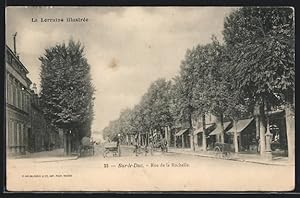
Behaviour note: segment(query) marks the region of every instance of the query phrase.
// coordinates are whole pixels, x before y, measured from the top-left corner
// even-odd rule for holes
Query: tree
[[[38,59],[41,61],[41,71],[40,75],[41,79],[41,96],[42,108],[46,118],[48,120],[55,126],[64,130],[67,138],[67,145],[65,145],[65,149],[68,155],[70,153],[71,137],[73,136],[75,141],[78,142],[84,136],[90,135],[90,129],[93,116],[93,99],[94,89],[91,80],[90,67],[84,55],[84,47],[78,42],[76,43],[71,39],[67,45],[64,43],[45,49],[45,54]]]
[[[294,117],[287,115],[294,110],[294,90],[295,70],[294,27],[294,12],[292,8],[262,8],[249,7],[238,9],[233,12],[225,19],[224,28],[224,39],[229,51],[232,51],[231,68],[232,74],[234,74],[233,78],[235,79],[234,88],[244,94],[247,98],[258,106],[258,112],[260,123],[260,136],[262,148],[261,151],[263,152],[265,142],[264,135],[266,128],[265,110],[278,105],[278,103],[283,103],[286,107],[287,130],[289,153],[289,158],[293,160],[294,156]]]
[[[136,134],[141,140],[141,133],[146,135],[146,140],[150,132],[156,130],[162,134],[163,130],[168,126],[172,126],[173,120],[170,110],[170,96],[171,82],[164,79],[158,79],[151,84],[147,91],[142,97],[139,103],[132,108],[134,109],[126,109],[121,111],[120,115],[118,119],[110,122],[108,126],[104,130],[104,136],[112,137],[119,133],[124,135],[129,134]],[[148,141],[145,141],[146,145]]]
[[[172,116],[170,112],[170,94],[171,82],[164,79],[159,79],[152,83],[148,90],[147,98],[145,100],[149,101],[148,104],[149,112],[150,112],[149,116],[150,120],[150,125],[155,131],[155,129],[161,132],[162,128],[167,126],[171,126],[172,120]]]
[[[224,46],[222,46],[214,35],[212,37],[212,42],[202,47],[198,52],[198,67],[196,67],[197,73],[202,74],[198,81],[198,86],[194,89],[194,93],[196,105],[201,107],[200,110],[204,113],[208,112],[218,117],[217,124],[220,129],[221,129],[220,140],[224,144],[224,128],[223,124],[224,114],[228,107],[228,99],[231,93],[229,93],[228,86],[225,76],[228,73],[226,72],[227,60],[228,58],[224,50]],[[199,98],[199,93],[202,95]]]
[[[198,45],[187,51],[185,58],[182,62],[181,66],[180,75],[175,80],[175,84],[173,92],[175,97],[173,99],[175,108],[174,109],[174,113],[180,116],[177,117],[182,121],[189,123],[189,127],[191,127],[192,117],[202,117],[203,137],[203,149],[206,150],[205,121],[205,116],[208,112],[216,115],[220,118],[218,123],[222,129],[223,125],[223,115],[227,108],[228,104],[227,98],[230,93],[228,93],[227,85],[224,79],[224,62],[226,57],[223,48],[213,35],[211,43],[204,45]],[[221,141],[224,142],[224,134],[221,132]],[[193,133],[191,133],[192,141],[193,143]]]
[[[201,123],[203,129],[202,136],[202,146],[203,151],[206,151],[207,144],[206,141],[206,114],[210,112],[210,100],[209,96],[212,96],[209,92],[209,88],[212,75],[210,64],[213,57],[211,56],[212,48],[212,44],[208,44],[204,45],[197,45],[193,50],[193,58],[192,65],[193,70],[192,74],[194,79],[194,84],[192,90],[192,104],[196,117],[200,117]]]
[[[190,136],[191,148],[195,151],[194,138],[194,133],[192,124],[192,120],[193,114],[195,109],[193,105],[193,90],[195,86],[197,81],[197,77],[198,73],[194,73],[197,65],[195,62],[196,55],[194,47],[192,50],[188,49],[185,55],[185,57],[182,61],[180,67],[180,74],[174,78],[174,85],[172,91],[172,112],[174,116],[176,122],[184,128],[189,128]]]

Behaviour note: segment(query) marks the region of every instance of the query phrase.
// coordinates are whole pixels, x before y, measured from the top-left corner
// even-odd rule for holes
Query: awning
[[[201,126],[200,128],[194,131],[194,135],[197,135],[199,133],[203,133],[203,127]],[[208,129],[215,125],[214,123],[209,123],[211,124],[206,124],[206,129]]]
[[[209,134],[210,136],[213,135],[221,134],[221,130],[220,126],[217,126],[216,129]],[[226,131],[226,130],[231,123],[232,122],[226,122],[222,125],[224,126],[224,131]]]
[[[194,135],[198,135],[196,134],[201,133],[203,132],[203,128],[202,127],[194,131]]]
[[[272,120],[279,119],[284,119],[285,115],[285,110],[277,110],[275,111],[267,112],[266,114],[268,115],[269,119],[274,119]]]
[[[155,137],[157,134],[158,133],[153,133],[152,137]]]
[[[237,121],[236,125],[237,131],[238,133],[243,131],[248,125],[250,125],[253,120],[253,118],[249,119],[246,119]],[[231,133],[234,133],[234,129],[235,131],[234,127],[232,128],[227,132]]]
[[[180,136],[188,130],[189,129],[183,129],[181,130],[174,135],[176,136]]]

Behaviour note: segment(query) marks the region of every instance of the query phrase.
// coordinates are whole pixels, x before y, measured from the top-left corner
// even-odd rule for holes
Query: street
[[[294,166],[281,166],[265,165],[250,163],[246,163],[228,160],[216,159],[181,154],[169,153],[163,154],[159,152],[155,152],[153,156],[135,156],[133,152],[133,148],[126,147],[122,147],[122,157],[111,157],[103,158],[102,153],[102,147],[97,146],[95,156],[85,157],[79,158],[75,160],[68,160],[43,162],[33,158],[13,159],[8,159],[7,163],[9,176],[7,179],[7,185],[9,190],[19,190],[32,191],[36,190],[57,191],[120,191],[139,191],[143,190],[148,191],[170,190],[183,191],[188,190],[199,191],[246,191],[275,191],[292,190],[294,185]]]

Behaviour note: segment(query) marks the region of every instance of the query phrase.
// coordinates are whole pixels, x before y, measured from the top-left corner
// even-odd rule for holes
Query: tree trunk
[[[260,139],[259,141],[260,137],[260,106],[258,102],[259,101],[257,101],[254,107],[254,110],[253,114],[255,118],[256,128],[256,136],[257,146],[256,144],[257,148],[257,153],[260,152],[261,149],[260,146],[261,148],[260,143]]]
[[[215,135],[219,137],[216,137],[217,141],[218,142],[224,143],[224,129],[223,118],[223,114],[219,114],[219,116],[217,116],[217,128],[221,129],[220,130],[220,134]]]
[[[260,105],[260,109],[259,114],[260,112],[259,118],[260,134],[260,140],[259,138],[260,144],[260,154],[263,155],[265,154],[265,149],[266,143],[265,139],[266,127],[265,115],[264,106],[264,100],[262,105]]]
[[[237,120],[234,120],[233,122],[234,136],[234,143],[235,153],[238,153],[239,151],[238,143],[237,128]]]
[[[138,136],[138,144],[140,147],[141,143],[141,135],[139,131]]]
[[[221,143],[222,143],[226,142],[224,140],[224,126],[223,115],[221,112],[220,116],[220,120],[221,134],[220,133],[221,139]]]
[[[68,141],[68,146],[67,144],[68,151],[67,152],[69,156],[71,153],[71,145],[72,147],[71,143],[72,145],[71,136],[68,132],[67,135],[68,139],[67,137]]]
[[[71,153],[71,138],[70,134],[68,130],[64,130],[64,151],[65,155],[70,155]]]
[[[177,143],[177,137],[178,136],[174,135],[174,148],[177,148],[176,141]]]
[[[206,134],[205,133],[206,129],[205,114],[205,112],[202,116],[202,123],[203,131],[202,135],[203,133],[202,138],[202,147],[203,149],[201,150],[206,151],[207,149]]]
[[[67,142],[68,142],[67,138],[67,134],[65,131],[63,134],[64,148],[64,154],[67,155],[68,155],[68,150],[67,147],[68,149],[67,144],[68,146]]]
[[[166,126],[165,129],[165,139],[167,142],[167,149],[169,149],[170,141],[169,142],[170,137],[169,130],[168,131],[168,126]]]
[[[171,144],[171,131],[169,126],[167,126],[167,130],[168,138],[167,140],[168,150]]]
[[[288,158],[289,162],[294,163],[295,163],[295,120],[294,116],[295,114],[292,107],[293,107],[292,104],[286,104],[285,108],[286,120],[286,130],[287,134],[288,150]]]
[[[189,122],[190,132],[189,130],[190,134],[190,146],[193,151],[195,151],[194,138],[193,128],[192,123],[192,114],[190,109],[189,116]]]
[[[167,127],[164,127],[164,136],[167,141],[168,137]]]

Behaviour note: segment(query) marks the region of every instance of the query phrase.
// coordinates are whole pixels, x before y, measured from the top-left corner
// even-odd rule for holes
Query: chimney
[[[32,90],[33,90],[36,95],[37,93],[37,87],[35,83],[33,83]]]
[[[13,37],[14,49],[14,53],[17,57],[16,46],[16,41],[17,31],[14,35],[13,33]]]

